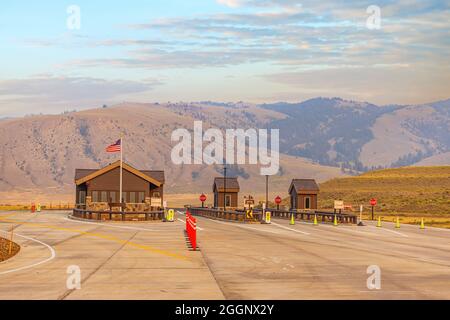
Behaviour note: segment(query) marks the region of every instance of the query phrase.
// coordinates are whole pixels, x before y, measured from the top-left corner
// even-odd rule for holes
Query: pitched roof
[[[165,173],[164,171],[152,170],[142,170],[140,171],[147,175],[163,183],[165,182]]]
[[[291,192],[292,188],[295,188],[296,192],[298,193],[302,191],[320,191],[319,187],[314,179],[293,179],[289,189],[289,193]]]
[[[103,168],[99,169],[75,169],[75,184],[79,185],[95,178],[120,166],[120,161],[117,161]],[[157,171],[145,170],[141,171],[136,169],[124,162],[122,168],[158,186],[164,183],[165,181],[164,171]]]
[[[227,177],[226,180],[226,191],[228,192],[232,191],[235,192],[239,192],[240,190],[239,182],[237,177]],[[220,191],[218,192],[222,192],[224,191],[225,183],[224,184],[225,180],[223,177],[215,177],[214,182],[213,189],[216,188]]]
[[[97,169],[76,169],[75,172],[75,180],[78,180],[87,176],[99,170]]]

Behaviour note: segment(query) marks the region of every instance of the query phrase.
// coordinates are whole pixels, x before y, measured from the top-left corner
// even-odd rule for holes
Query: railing
[[[153,220],[164,220],[164,211],[139,212],[109,211],[99,211],[78,209],[74,209],[72,215],[74,217],[83,219],[94,220],[100,220],[98,221],[107,220],[122,220],[120,221],[140,220],[139,217],[146,221]],[[121,219],[116,219],[118,215]]]
[[[235,210],[233,211],[220,209],[206,208],[189,208],[192,215],[210,218],[214,219],[227,220],[235,221],[244,223],[247,222],[251,222],[260,221],[262,217],[262,212],[253,212],[252,217],[248,217],[246,212],[243,210]]]
[[[357,224],[357,216],[352,214],[339,213],[327,212],[313,210],[295,211],[279,210],[272,208],[266,209],[272,213],[272,217],[275,217],[285,219],[291,219],[292,214],[295,220],[300,220],[313,221],[316,215],[319,222],[323,222],[324,223],[328,222],[333,223],[335,216],[339,223]],[[262,209],[253,209],[256,211],[262,212]]]

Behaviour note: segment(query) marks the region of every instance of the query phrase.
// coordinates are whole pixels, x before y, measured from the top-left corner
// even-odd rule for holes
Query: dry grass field
[[[15,255],[19,252],[20,248],[17,244],[6,239],[0,237],[0,262],[4,261]]]
[[[429,225],[450,227],[450,166],[436,166],[434,167],[408,167],[396,169],[391,169],[369,172],[359,176],[333,179],[322,184],[319,199],[319,207],[326,209],[332,209],[334,200],[340,199],[344,200],[345,204],[352,205],[356,211],[361,203],[365,206],[365,215],[370,212],[369,200],[373,197],[377,199],[378,203],[375,212],[383,215],[385,220],[392,221],[393,217],[399,216],[402,223],[418,223],[423,216]]]

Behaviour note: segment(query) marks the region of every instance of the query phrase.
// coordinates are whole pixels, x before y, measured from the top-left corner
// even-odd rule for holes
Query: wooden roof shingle
[[[78,184],[85,182],[84,180],[89,179],[89,176],[95,177],[97,172],[101,174],[108,171],[116,168],[120,165],[119,161],[111,164],[103,168],[99,169],[75,169],[75,183]],[[164,171],[148,170],[138,170],[132,167],[124,162],[123,165],[123,169],[142,176],[143,177],[150,180],[152,182],[158,182],[158,184],[164,184],[165,180],[165,176]]]
[[[226,180],[226,192],[239,192],[240,190],[239,182],[237,177],[227,177]],[[216,188],[220,192],[225,192],[225,179],[222,177],[217,177],[214,179],[213,192]]]
[[[307,191],[318,192],[320,189],[318,185],[314,179],[293,179],[290,186],[289,191],[290,194],[293,188],[295,189],[297,193],[299,193]]]

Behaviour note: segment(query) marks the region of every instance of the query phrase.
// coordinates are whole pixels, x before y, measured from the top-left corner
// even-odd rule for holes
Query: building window
[[[79,204],[86,204],[86,191],[79,191]]]
[[[153,197],[156,198],[161,198],[160,192],[153,192]]]
[[[229,206],[227,207],[231,206],[231,195],[226,195],[225,198],[225,206]]]
[[[145,201],[145,192],[139,192],[138,195],[138,202],[140,203],[144,203]]]
[[[110,203],[117,203],[116,200],[116,193],[115,191],[111,191],[110,194]]]
[[[101,202],[108,202],[107,193],[107,191],[102,191],[101,194]]]
[[[120,202],[126,203],[127,201],[127,197],[126,192],[122,192],[122,201]]]
[[[305,197],[305,209],[310,209],[311,207],[311,198],[309,197]]]
[[[92,202],[99,202],[99,192],[97,191],[92,191]]]
[[[129,193],[130,197],[130,201],[128,202],[132,203],[136,203],[136,192],[131,192]]]

